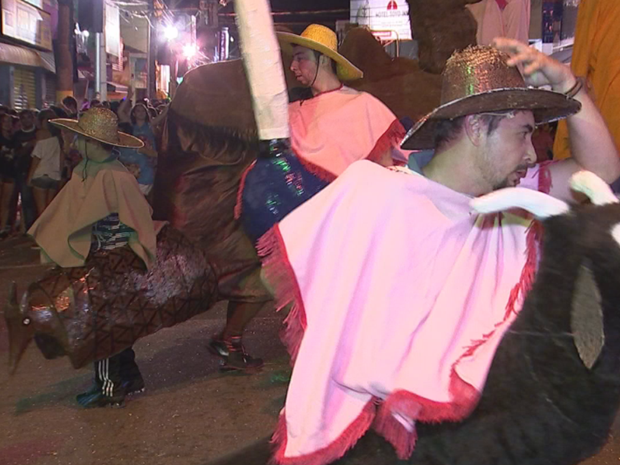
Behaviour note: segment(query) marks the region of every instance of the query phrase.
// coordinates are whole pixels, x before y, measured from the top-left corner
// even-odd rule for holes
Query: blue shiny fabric
[[[247,234],[254,242],[292,211],[327,186],[328,182],[318,177],[306,169],[294,154],[288,150],[267,158],[259,157],[254,165],[247,174],[242,194],[242,203],[241,222]]]

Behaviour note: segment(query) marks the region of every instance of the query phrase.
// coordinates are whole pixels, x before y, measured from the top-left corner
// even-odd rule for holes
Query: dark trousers
[[[142,376],[135,361],[135,352],[131,347],[109,358],[100,360],[94,363],[95,379],[98,386],[100,386],[103,394],[110,397],[116,394],[124,384]]]
[[[23,215],[20,220],[24,226],[24,230],[27,231],[35,221],[37,217],[36,205],[32,191],[32,188],[28,186],[26,180],[27,174],[21,173],[17,173],[15,181],[15,187],[11,201],[11,210],[9,218],[13,220],[13,225],[17,212],[18,195],[21,199],[21,204]]]

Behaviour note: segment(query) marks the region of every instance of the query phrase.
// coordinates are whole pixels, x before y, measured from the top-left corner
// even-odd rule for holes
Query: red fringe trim
[[[314,175],[326,182],[330,183],[334,181],[337,177],[335,174],[309,161],[296,153],[297,158],[305,169]]]
[[[400,121],[396,119],[391,124],[382,136],[378,139],[373,148],[364,159],[378,163],[389,148],[393,146],[398,146],[399,142],[405,137],[406,132]],[[297,157],[306,170],[323,180],[330,183],[334,181],[337,177],[335,174],[315,164],[297,153]]]
[[[394,417],[394,413],[399,413],[408,419],[415,420],[422,409],[417,397],[409,391],[400,390],[393,393],[379,406],[376,418],[373,424],[373,428],[377,433],[385,438],[394,448],[399,459],[404,460],[410,457],[414,450],[417,439],[417,434],[414,423],[411,424],[412,432],[407,429]]]
[[[239,220],[241,216],[242,212],[242,196],[246,181],[246,178],[249,172],[255,165],[256,161],[254,161],[245,169],[241,176],[239,188],[237,194],[237,199],[234,210],[234,216],[235,220]]]
[[[347,428],[339,437],[324,448],[303,456],[287,457],[284,456],[287,443],[287,432],[285,411],[281,412],[276,431],[272,437],[272,441],[276,446],[276,451],[271,462],[280,465],[321,465],[328,464],[337,460],[343,456],[368,430],[375,416],[376,410],[374,398],[366,404],[360,414]]]
[[[401,413],[404,417],[418,421],[429,423],[435,423],[445,421],[459,421],[467,417],[474,409],[480,398],[480,393],[472,386],[460,378],[453,369],[451,376],[449,390],[455,400],[444,403],[432,401],[405,390],[398,390],[389,395],[379,408],[373,428],[393,446],[400,460],[407,460],[414,450],[417,439],[415,428],[410,432],[394,417],[394,413]]]
[[[550,190],[552,186],[552,179],[551,174],[549,168],[550,165],[555,163],[559,160],[549,160],[539,164],[539,179],[538,190],[544,193],[549,194]]]
[[[405,390],[395,391],[379,406],[376,415],[373,402],[369,402],[359,416],[340,437],[324,448],[304,456],[284,458],[287,437],[285,414],[280,415],[279,425],[271,441],[278,445],[273,461],[279,465],[323,465],[336,460],[352,447],[366,431],[374,418],[373,428],[392,445],[401,460],[408,459],[414,451],[417,439],[415,427],[410,432],[394,417],[394,413],[402,413],[404,417],[427,423],[462,420],[470,414],[478,403],[481,394],[472,386],[459,377],[455,368],[462,359],[474,354],[516,310],[517,300],[531,290],[538,261],[538,246],[542,232],[541,223],[534,221],[527,232],[527,257],[519,281],[511,290],[503,319],[491,331],[472,343],[452,366],[449,390],[454,401],[445,403],[432,401]],[[294,361],[299,349],[307,323],[300,289],[288,259],[281,235],[277,225],[259,240],[259,255],[264,258],[263,267],[266,277],[276,292],[276,304],[278,309],[290,304],[294,305],[285,322],[282,339]]]
[[[473,410],[479,401],[480,393],[472,386],[460,378],[456,372],[456,367],[463,358],[474,355],[475,351],[492,337],[496,330],[505,323],[512,314],[516,313],[516,306],[520,297],[525,295],[531,288],[533,283],[538,260],[538,244],[540,240],[542,229],[540,223],[534,221],[527,232],[527,257],[519,281],[511,290],[502,321],[496,324],[493,330],[486,334],[480,339],[473,342],[452,366],[452,372],[450,382],[450,392],[454,400],[448,403],[438,403],[419,396],[408,391],[401,390],[393,392],[379,408],[377,418],[373,427],[381,435],[394,447],[399,458],[404,460],[410,457],[415,447],[417,436],[415,430],[410,432],[392,415],[396,412],[402,413],[405,417],[424,422],[459,421],[468,416]]]
[[[291,357],[291,365],[293,365],[299,350],[307,324],[305,309],[298,283],[288,258],[285,245],[283,241],[277,224],[257,241],[257,251],[262,260],[262,268],[264,276],[274,290],[276,310],[280,310],[285,307],[291,306],[289,313],[283,323],[283,328],[280,334],[281,339]]]
[[[379,138],[371,151],[366,158],[368,161],[379,162],[388,149],[393,146],[398,146],[399,142],[405,137],[406,131],[398,119],[395,119],[383,135]]]
[[[467,349],[453,365],[452,370],[454,371],[456,366],[462,359],[473,355],[477,349],[485,343],[494,334],[497,329],[503,325],[511,315],[517,313],[516,306],[517,302],[521,296],[524,297],[531,288],[533,284],[538,261],[538,246],[542,233],[542,225],[534,219],[527,232],[526,245],[526,251],[527,257],[519,281],[512,289],[507,304],[503,320],[498,322],[490,332],[482,336],[481,339],[473,341]]]

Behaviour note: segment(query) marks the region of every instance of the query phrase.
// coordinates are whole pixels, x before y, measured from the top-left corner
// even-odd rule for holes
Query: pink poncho
[[[416,442],[415,422],[457,421],[467,416],[477,403],[498,343],[521,307],[537,266],[537,227],[523,211],[485,216],[474,214],[469,207],[470,198],[416,174],[387,169],[365,161],[356,162],[332,184],[296,210],[262,238],[259,245],[265,258],[264,268],[267,279],[273,285],[280,307],[292,303],[283,338],[295,360],[287,398],[274,439],[277,445],[275,460],[278,464],[323,465],[340,457],[372,426],[392,444],[401,458],[410,457]],[[536,188],[546,170],[535,167],[521,185]]]
[[[310,171],[330,182],[338,176],[353,162],[365,159],[378,162],[387,151],[391,149],[393,158],[407,160],[397,147],[406,133],[396,117],[384,104],[370,94],[345,87],[336,90],[323,93],[309,100],[294,102],[289,105],[289,122],[291,129],[291,145],[294,152]]]

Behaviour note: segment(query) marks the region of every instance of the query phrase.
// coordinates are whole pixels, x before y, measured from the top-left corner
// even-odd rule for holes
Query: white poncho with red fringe
[[[323,465],[339,458],[372,426],[394,446],[400,458],[411,456],[416,442],[415,422],[459,421],[468,415],[478,402],[494,354],[502,336],[516,316],[531,285],[537,263],[539,225],[522,211],[484,216],[473,213],[469,206],[470,198],[416,174],[387,169],[364,160],[353,164],[336,181],[296,210],[262,238],[259,244],[267,279],[274,288],[279,306],[292,305],[283,336],[295,363],[285,405],[274,439],[276,464]],[[534,167],[520,185],[549,192],[549,179],[546,168]]]

